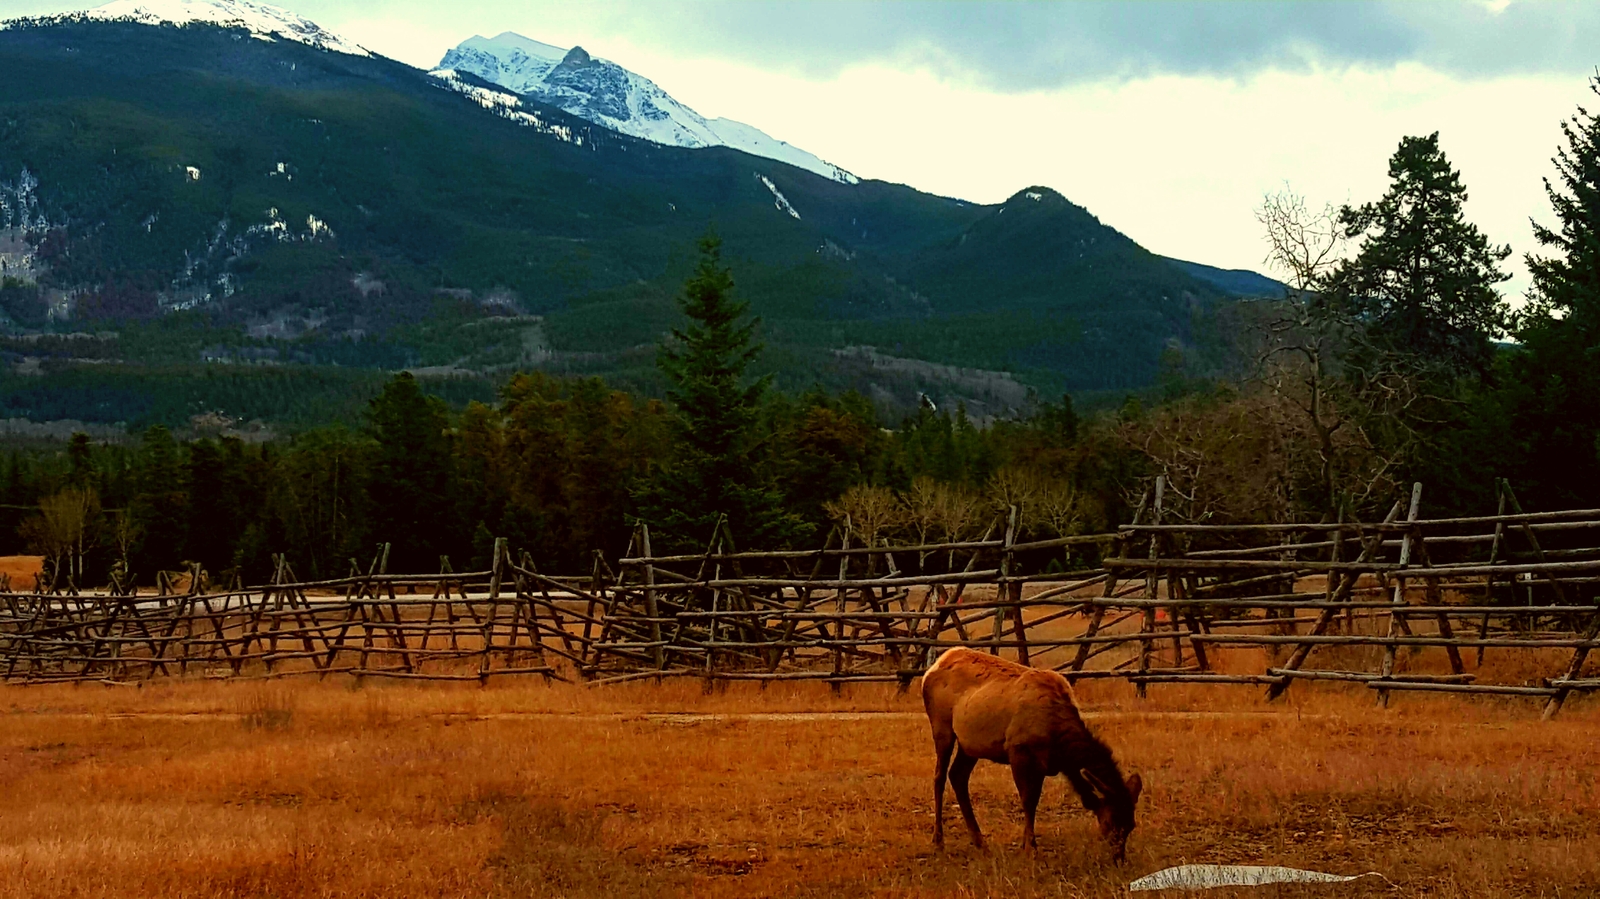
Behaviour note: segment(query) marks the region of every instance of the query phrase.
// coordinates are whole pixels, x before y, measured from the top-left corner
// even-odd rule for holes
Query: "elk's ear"
[[[1139,773],[1133,773],[1126,778],[1125,785],[1133,803],[1137,803],[1142,791],[1142,779]]]
[[[1095,787],[1089,782],[1087,772],[1081,768],[1075,775],[1069,772],[1068,776],[1087,809],[1095,811],[1106,803],[1097,792]]]
[[[1104,780],[1098,777],[1092,772],[1087,769],[1080,769],[1080,774],[1088,784],[1092,786],[1101,797],[1110,798],[1112,794],[1111,790]]]

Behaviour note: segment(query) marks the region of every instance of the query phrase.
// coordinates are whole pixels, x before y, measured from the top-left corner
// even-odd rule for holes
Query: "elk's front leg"
[[[1013,751],[1009,759],[1014,781],[1022,803],[1025,820],[1022,843],[1024,851],[1036,850],[1035,824],[1036,812],[1042,792],[1042,787],[1045,777],[1044,769],[1027,752]]]

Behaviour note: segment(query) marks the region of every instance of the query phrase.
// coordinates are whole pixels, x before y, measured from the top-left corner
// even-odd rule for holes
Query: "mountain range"
[[[0,304],[12,334],[1,338],[0,416],[142,423],[201,410],[287,421],[289,383],[323,384],[334,395],[357,373],[407,367],[446,378],[457,395],[484,395],[506,372],[524,367],[598,376],[655,393],[654,345],[676,320],[674,297],[708,228],[719,233],[742,295],[761,318],[766,367],[787,390],[858,388],[889,412],[914,406],[920,393],[990,415],[1024,404],[1030,392],[1113,397],[1148,387],[1165,367],[1201,373],[1227,364],[1215,312],[1244,295],[1270,295],[1275,281],[1153,255],[1050,188],[1026,185],[1002,204],[977,204],[860,178],[742,124],[699,116],[646,79],[576,48],[562,50],[508,34],[462,42],[430,73],[384,58],[286,11],[242,0],[122,0],[88,13],[8,22],[0,36]]]
[[[860,180],[845,170],[744,123],[722,118],[708,119],[674,99],[653,82],[606,60],[591,57],[581,46],[563,50],[507,31],[490,40],[477,35],[446,53],[434,74],[447,78],[463,72],[615,131],[666,145],[694,148],[724,146],[787,163],[848,184]]]

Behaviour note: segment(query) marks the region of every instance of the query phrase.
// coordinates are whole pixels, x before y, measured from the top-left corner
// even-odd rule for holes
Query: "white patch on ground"
[[[314,215],[308,215],[307,220],[307,226],[308,230],[307,239],[313,241],[318,239],[331,238],[335,236],[332,230],[325,221],[318,218]]]
[[[248,255],[262,243],[313,242],[332,239],[336,236],[326,221],[313,214],[308,215],[304,232],[292,229],[277,207],[265,210],[265,220],[235,232],[229,218],[220,220],[203,247],[185,251],[184,266],[157,300],[162,308],[170,310],[192,309],[211,303],[220,296],[224,298],[234,295],[238,287],[236,275],[226,270],[232,263]]]
[[[37,262],[33,246],[26,241],[22,228],[0,228],[0,279],[10,279],[29,284],[36,283],[38,274]]]
[[[25,166],[14,181],[0,180],[0,230],[17,229],[18,233],[27,232],[41,232],[49,229],[52,225],[44,213],[37,196],[38,180]]]
[[[1258,886],[1282,883],[1346,883],[1365,877],[1378,877],[1387,880],[1378,871],[1355,875],[1341,875],[1277,866],[1197,865],[1174,866],[1142,877],[1129,884],[1129,891],[1148,891],[1170,889],[1197,890],[1233,886]]]
[[[351,280],[352,287],[362,294],[364,298],[374,295],[383,295],[386,291],[385,283],[367,272],[359,272]]]
[[[279,211],[275,206],[267,210],[266,215],[267,222],[250,226],[245,233],[252,235],[263,235],[279,242],[288,242],[291,238],[287,223],[283,220]]]
[[[857,255],[856,251],[846,249],[828,239],[824,239],[823,243],[819,246],[816,252],[826,258],[837,259],[843,261],[853,261]]]
[[[802,218],[770,179],[758,173],[755,173],[757,178],[765,185],[775,198],[775,207],[781,211],[787,212],[790,216],[797,220]]]

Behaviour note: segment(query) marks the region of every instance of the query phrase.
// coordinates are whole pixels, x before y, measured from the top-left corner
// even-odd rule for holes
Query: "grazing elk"
[[[979,759],[1010,765],[1025,814],[1024,849],[1035,849],[1035,815],[1045,777],[1064,774],[1087,808],[1097,816],[1102,837],[1111,845],[1114,860],[1123,861],[1127,838],[1135,826],[1135,808],[1143,785],[1140,776],[1134,773],[1124,780],[1109,749],[1091,734],[1080,717],[1069,682],[1057,672],[1040,670],[964,648],[954,648],[944,652],[922,677],[921,692],[936,750],[934,843],[943,846],[943,796],[947,773],[974,844],[981,848],[984,842],[972,810],[967,780]]]

